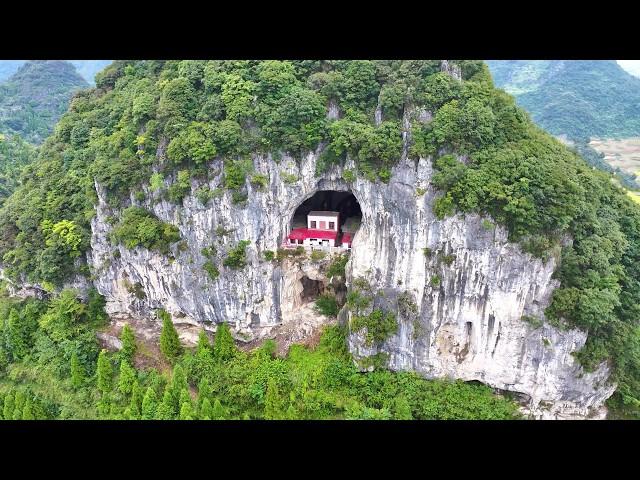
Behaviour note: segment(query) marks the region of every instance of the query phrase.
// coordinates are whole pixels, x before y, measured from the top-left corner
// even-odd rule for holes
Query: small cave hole
[[[313,301],[324,292],[324,285],[321,281],[313,280],[306,276],[302,276],[301,282],[303,287],[301,298],[303,303],[308,303]]]

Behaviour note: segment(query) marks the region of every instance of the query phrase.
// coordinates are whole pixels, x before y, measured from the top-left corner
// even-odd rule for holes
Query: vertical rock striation
[[[269,156],[254,156],[255,170],[270,177],[267,187],[258,191],[247,181],[248,197],[245,205],[234,205],[229,191],[203,205],[191,194],[177,207],[145,189],[146,200],[139,204],[132,196],[131,202],[149,209],[162,220],[177,225],[184,240],[173,246],[169,258],[142,248],[131,250],[110,243],[108,217],[119,214],[108,206],[103,189],[96,185],[99,200],[93,221],[90,259],[98,291],[106,297],[108,313],[146,317],[156,308],[164,308],[182,322],[211,326],[222,321],[231,322],[240,338],[251,339],[266,336],[280,323],[296,321],[295,313],[300,301],[302,275],[324,282],[323,274],[304,262],[266,262],[263,251],[275,251],[286,234],[294,212],[302,202],[320,190],[351,191],[362,208],[362,225],[354,238],[351,258],[347,266],[347,282],[363,277],[375,291],[383,291],[386,304],[398,310],[399,331],[378,346],[366,346],[362,332],[350,334],[349,345],[357,360],[380,352],[388,354],[390,369],[414,370],[428,377],[447,377],[481,381],[498,389],[517,393],[536,418],[567,418],[604,415],[602,404],[615,388],[607,383],[609,371],[605,364],[592,373],[584,373],[571,354],[584,345],[587,334],[578,330],[560,330],[545,323],[543,312],[557,283],[552,277],[556,260],[541,261],[508,242],[506,230],[477,215],[457,216],[438,221],[431,210],[436,193],[430,183],[432,168],[431,159],[409,160],[404,157],[394,169],[390,183],[373,183],[361,178],[350,184],[342,180],[342,168],[336,166],[320,176],[315,174],[318,152],[312,152],[298,164],[286,156],[278,163]],[[235,270],[221,266],[224,253],[242,240],[249,240],[246,268]],[[215,245],[221,275],[213,281],[202,268],[206,260],[201,250]],[[418,309],[408,319],[396,305],[398,296],[412,299]],[[221,173],[207,183],[210,189],[220,188]],[[539,319],[540,327],[522,320],[523,316]],[[222,172],[222,162],[213,161],[211,170]],[[283,181],[283,173],[297,177],[293,183]],[[350,160],[343,168],[355,168]]]

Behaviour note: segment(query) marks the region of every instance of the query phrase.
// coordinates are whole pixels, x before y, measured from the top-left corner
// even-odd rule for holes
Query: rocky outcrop
[[[383,352],[391,369],[417,371],[429,377],[447,377],[481,381],[498,389],[517,393],[535,418],[567,418],[603,415],[602,402],[612,394],[614,386],[607,384],[608,370],[604,364],[593,373],[584,373],[571,354],[584,345],[587,334],[577,330],[558,330],[545,322],[543,312],[557,283],[552,277],[556,260],[541,261],[507,241],[507,232],[487,218],[469,214],[438,220],[431,211],[437,193],[431,185],[432,159],[408,160],[405,154],[396,167],[388,184],[359,179],[349,184],[342,178],[343,167],[335,166],[322,175],[315,175],[318,152],[312,152],[298,163],[285,156],[278,162],[269,156],[254,156],[254,168],[270,179],[263,191],[247,182],[247,203],[234,205],[229,190],[204,205],[191,194],[177,207],[145,188],[145,200],[140,203],[132,196],[130,201],[154,212],[160,219],[178,226],[183,240],[174,246],[169,257],[140,248],[131,251],[109,242],[110,216],[119,214],[108,206],[104,190],[96,184],[99,202],[92,225],[90,260],[97,289],[106,297],[108,313],[148,317],[156,307],[168,310],[176,321],[213,328],[216,322],[231,322],[238,337],[247,341],[269,335],[280,323],[303,322],[310,309],[301,309],[302,277],[326,282],[322,272],[310,263],[264,261],[264,251],[275,251],[288,231],[293,212],[305,200],[320,190],[351,191],[362,208],[362,226],[353,239],[353,252],[347,267],[348,284],[361,277],[376,291],[385,293],[376,300],[397,313],[398,332],[378,346],[366,345],[362,331],[353,333],[348,340],[356,360]],[[221,266],[225,252],[242,240],[248,240],[247,266],[239,271]],[[205,272],[203,249],[215,246],[220,276],[211,280]],[[416,304],[411,315],[405,315],[396,300],[401,297]],[[219,189],[222,175],[218,173],[206,185],[212,190]],[[210,171],[222,173],[222,163],[218,159],[210,164]],[[540,326],[524,321],[523,317],[536,319]],[[354,168],[352,161],[343,168]]]

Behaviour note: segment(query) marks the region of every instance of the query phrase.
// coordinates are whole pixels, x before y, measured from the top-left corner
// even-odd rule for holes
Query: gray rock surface
[[[102,187],[96,185],[99,201],[92,227],[90,259],[97,289],[106,297],[108,313],[149,317],[155,308],[166,308],[176,321],[213,328],[216,322],[231,322],[237,337],[248,341],[267,336],[279,324],[304,320],[295,316],[301,305],[301,276],[327,281],[309,262],[266,262],[263,251],[276,250],[286,234],[295,209],[319,190],[352,191],[362,208],[362,226],[354,238],[352,256],[347,266],[348,283],[361,276],[376,290],[385,290],[386,296],[411,295],[418,309],[410,320],[399,315],[399,332],[376,348],[365,345],[362,333],[351,334],[348,344],[357,359],[380,352],[389,353],[389,367],[398,370],[415,370],[429,377],[447,377],[480,381],[502,390],[516,392],[527,403],[526,411],[536,418],[600,417],[606,413],[602,404],[616,388],[606,382],[609,372],[605,364],[592,373],[584,373],[571,354],[586,342],[586,334],[578,330],[561,331],[544,322],[538,329],[521,319],[525,315],[544,320],[543,312],[557,283],[551,277],[556,265],[554,258],[544,263],[507,241],[506,230],[477,215],[457,215],[441,221],[433,215],[432,206],[437,194],[431,185],[432,159],[400,160],[389,183],[372,183],[359,177],[352,185],[343,180],[341,166],[316,177],[317,151],[297,163],[286,156],[278,163],[270,157],[254,157],[255,170],[268,176],[269,184],[262,192],[247,182],[248,198],[246,205],[234,205],[229,191],[203,205],[191,194],[177,207],[145,188],[146,200],[140,204],[179,228],[184,242],[174,245],[170,258],[141,248],[130,251],[110,243],[108,216],[119,214],[108,207]],[[226,251],[242,240],[249,240],[247,268],[235,270],[221,266]],[[220,276],[212,281],[204,271],[202,249],[215,245]],[[212,190],[220,186],[221,172],[207,184]],[[298,178],[291,184],[282,180],[283,171]],[[210,170],[222,172],[221,161],[213,161]],[[219,226],[230,232],[221,236]],[[350,160],[343,168],[355,168]],[[439,285],[430,280],[438,275]]]

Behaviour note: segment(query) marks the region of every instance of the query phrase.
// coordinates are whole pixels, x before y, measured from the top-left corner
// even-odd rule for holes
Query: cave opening
[[[362,211],[359,203],[354,195],[347,191],[323,190],[317,192],[309,198],[302,202],[295,211],[291,220],[289,234],[284,243],[290,247],[303,246],[313,248],[335,248],[341,250],[350,250],[353,237],[358,230],[362,221]]]
[[[316,300],[324,291],[324,285],[321,281],[313,280],[306,276],[303,276],[301,280],[302,285],[303,289],[301,296],[302,303],[308,303]]]

